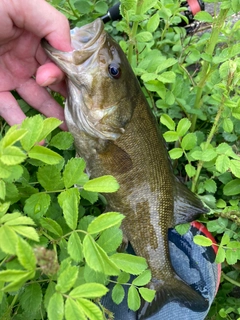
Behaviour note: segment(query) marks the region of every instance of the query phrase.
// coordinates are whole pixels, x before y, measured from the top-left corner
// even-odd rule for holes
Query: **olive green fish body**
[[[77,151],[86,161],[88,172],[92,178],[110,174],[116,178],[120,186],[117,192],[106,195],[109,210],[122,212],[127,217],[123,220],[122,227],[123,231],[130,242],[136,254],[146,258],[152,273],[152,279],[149,287],[157,291],[155,299],[152,303],[142,303],[139,319],[143,319],[156,312],[167,302],[174,301],[194,310],[199,311],[205,310],[208,304],[204,299],[181,280],[175,273],[170,262],[168,244],[168,229],[176,224],[193,220],[200,213],[205,211],[201,203],[184,185],[178,182],[174,176],[165,145],[156,121],[142,92],[138,82],[123,52],[117,43],[104,31],[101,20],[97,20],[92,23],[81,28],[73,30],[72,41],[75,50],[71,53],[64,53],[51,48],[47,43],[43,44],[48,55],[67,74],[69,94],[65,109],[65,115],[69,130],[73,134]]]

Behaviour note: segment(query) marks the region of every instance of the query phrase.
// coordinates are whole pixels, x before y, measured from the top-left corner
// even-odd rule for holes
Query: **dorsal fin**
[[[209,212],[209,210],[200,199],[183,184],[176,178],[175,180],[174,187],[174,224],[173,226],[193,221],[197,219],[201,214]]]

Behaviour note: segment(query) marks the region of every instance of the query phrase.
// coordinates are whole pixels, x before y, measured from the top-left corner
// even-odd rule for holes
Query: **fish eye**
[[[108,67],[108,71],[110,76],[115,79],[119,79],[121,75],[121,70],[118,64],[114,63],[111,63]]]

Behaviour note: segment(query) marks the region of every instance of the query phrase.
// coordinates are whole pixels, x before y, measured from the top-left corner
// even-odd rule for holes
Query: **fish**
[[[62,52],[50,46],[46,40],[42,40],[42,45],[50,59],[66,74],[67,80],[68,97],[65,105],[65,117],[69,131],[73,134],[76,151],[86,162],[87,171],[92,179],[104,175],[111,175],[116,178],[120,186],[118,192],[106,194],[108,209],[123,213],[125,217],[121,227],[125,236],[131,244],[136,254],[146,259],[152,275],[148,288],[156,290],[155,299],[151,302],[142,301],[137,315],[138,319],[146,319],[157,312],[167,303],[174,302],[197,312],[205,311],[208,307],[208,301],[188,285],[176,274],[170,261],[168,242],[168,229],[177,225],[195,220],[199,215],[207,211],[202,201],[175,177],[164,140],[155,116],[154,116],[138,81],[123,51],[117,42],[105,31],[102,19],[97,19],[91,23],[71,30],[72,52]]]

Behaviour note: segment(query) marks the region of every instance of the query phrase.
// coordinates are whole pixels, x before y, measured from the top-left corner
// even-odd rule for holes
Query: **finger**
[[[56,101],[47,91],[46,89],[39,86],[34,79],[29,79],[28,81],[24,83],[21,87],[17,88],[16,90],[23,99],[30,105],[41,113],[48,117],[54,117],[59,119],[63,121],[63,124],[59,127],[63,130],[67,130],[67,127],[65,121],[64,114],[64,110]]]
[[[16,124],[20,124],[26,117],[25,115],[18,104],[16,100],[10,92],[0,92],[0,116],[11,126]]]
[[[51,45],[56,48],[60,50],[67,51],[71,51],[70,35],[70,31],[69,24],[67,18],[44,0],[19,0],[14,2],[14,6],[11,2],[5,1],[8,6],[8,13],[14,23],[18,28],[25,29],[32,32],[36,35],[41,38],[46,38]]]

